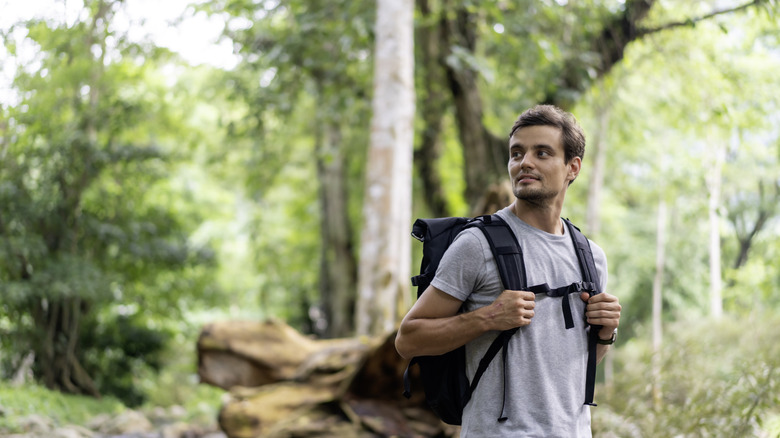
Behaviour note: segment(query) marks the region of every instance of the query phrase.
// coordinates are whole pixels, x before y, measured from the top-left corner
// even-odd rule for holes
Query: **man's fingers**
[[[598,294],[591,297],[586,293],[582,293],[581,297],[587,304],[585,315],[588,323],[595,325],[600,325],[612,327],[617,327],[619,323],[622,307],[619,303],[617,297],[606,293]]]

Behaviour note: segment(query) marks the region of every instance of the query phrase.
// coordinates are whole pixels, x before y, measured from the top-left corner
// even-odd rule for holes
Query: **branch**
[[[741,11],[760,4],[766,0],[754,0],[748,3],[732,8],[715,11],[699,17],[689,18],[683,21],[667,23],[668,24],[653,28],[638,29],[637,36],[638,37],[674,28],[680,27],[695,26],[696,23],[721,15]]]

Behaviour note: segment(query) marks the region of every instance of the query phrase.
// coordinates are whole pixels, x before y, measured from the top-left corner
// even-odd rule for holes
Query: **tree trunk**
[[[198,374],[202,382],[227,390],[218,419],[221,428],[230,438],[281,437],[445,437],[458,436],[459,428],[446,425],[431,412],[425,401],[422,381],[417,367],[410,368],[411,399],[403,397],[400,390],[407,362],[398,355],[394,347],[395,331],[376,337],[370,337],[317,340],[302,335],[289,326],[280,321],[258,322],[224,321],[205,325],[197,342]]]
[[[455,118],[462,150],[466,185],[466,199],[470,207],[474,208],[488,187],[507,178],[506,164],[508,155],[507,142],[491,134],[483,124],[483,104],[477,81],[478,73],[463,63],[446,62],[448,58],[455,56],[450,48],[455,47],[474,53],[476,43],[476,14],[468,10],[466,6],[458,6],[451,12],[443,11],[442,28],[440,34],[442,38],[441,46],[448,48],[442,59],[447,74],[448,82],[455,106]]]
[[[586,231],[594,239],[600,232],[600,218],[599,213],[604,181],[606,166],[606,160],[608,144],[607,139],[610,120],[610,111],[609,98],[604,95],[605,84],[600,87],[602,91],[602,104],[597,106],[598,131],[594,132],[594,139],[591,143],[588,153],[593,157],[592,161],[592,165],[589,170],[590,174],[588,185],[587,207],[586,214]]]
[[[373,112],[369,150],[367,159],[360,255],[356,331],[361,335],[382,333],[392,331],[401,312],[410,306],[411,240],[408,233],[411,225],[411,195],[413,144],[413,122],[415,110],[413,73],[414,64],[413,37],[414,4],[412,0],[378,0],[377,9]],[[399,306],[399,301],[406,303]]]
[[[320,295],[326,327],[320,326],[318,321],[313,321],[315,332],[326,337],[342,337],[350,335],[353,331],[354,300],[357,269],[354,256],[352,230],[348,215],[345,159],[342,149],[341,133],[338,125],[331,120],[324,120],[317,134],[317,168],[320,185],[321,233]]]
[[[593,157],[588,184],[588,192],[586,208],[586,222],[585,226],[586,232],[591,238],[596,239],[600,232],[601,223],[600,218],[600,209],[606,166],[606,160],[608,144],[607,140],[610,121],[610,112],[611,96],[607,94],[606,86],[602,80],[599,86],[600,96],[599,102],[596,106],[598,125],[598,129],[594,134],[594,138],[590,145],[590,149],[587,153]],[[605,383],[610,392],[614,373],[614,354],[608,354],[604,359],[603,363]]]
[[[35,347],[35,366],[38,374],[43,376],[43,381],[46,387],[53,389],[75,394],[83,394],[97,397],[101,397],[94,382],[80,364],[77,355],[79,332],[81,321],[82,301],[78,298],[65,299],[48,301],[39,301],[33,314],[37,327],[41,328],[41,338]]]
[[[718,211],[720,206],[720,197],[722,182],[722,168],[725,157],[725,147],[719,141],[714,141],[715,149],[715,162],[710,166],[709,173],[707,180],[709,193],[708,211],[709,225],[709,263],[710,293],[710,314],[715,318],[720,318],[723,314],[722,291],[720,227],[720,219]]]
[[[667,206],[662,194],[660,194],[661,198],[658,205],[657,218],[656,252],[655,273],[653,282],[652,301],[652,343],[653,347],[652,366],[652,374],[653,378],[652,382],[653,405],[657,413],[660,412],[662,400],[661,379],[662,349],[662,306],[663,302],[662,297],[665,257],[666,224]]]
[[[433,9],[429,0],[416,0],[422,17],[420,26],[419,24],[416,38],[419,56],[418,70],[423,71],[419,78],[423,83],[418,103],[423,124],[420,136],[419,145],[414,157],[422,185],[424,198],[432,216],[436,217],[449,216],[450,214],[446,201],[441,175],[437,167],[438,160],[441,154],[442,144],[441,135],[443,118],[448,106],[445,86],[446,82],[444,53],[441,43],[442,38],[439,16],[440,12]]]
[[[774,181],[769,181],[770,190],[766,188],[767,184],[762,179],[758,183],[758,193],[759,197],[755,220],[752,223],[748,217],[752,212],[752,206],[749,206],[740,204],[729,213],[729,219],[734,226],[739,245],[739,252],[733,265],[734,269],[738,269],[747,263],[749,251],[753,243],[755,238],[771,218],[775,216],[780,207],[780,182]]]

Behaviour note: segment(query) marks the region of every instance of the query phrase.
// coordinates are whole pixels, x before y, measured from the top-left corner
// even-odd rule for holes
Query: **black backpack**
[[[484,233],[494,255],[504,289],[517,290],[527,290],[537,293],[545,293],[551,296],[568,297],[569,293],[587,292],[594,295],[600,292],[597,272],[588,240],[570,221],[564,219],[574,243],[584,280],[559,289],[550,289],[547,284],[527,287],[522,251],[515,235],[503,219],[494,214],[474,218],[454,217],[431,219],[417,219],[413,226],[412,236],[423,242],[423,257],[419,276],[412,277],[412,284],[418,287],[417,298],[422,295],[434,277],[440,261],[447,249],[458,234],[468,228],[477,227]],[[483,374],[499,350],[503,349],[504,369],[506,365],[507,346],[510,338],[519,328],[515,328],[500,333],[492,343],[480,361],[474,377],[470,383],[466,374],[465,345],[442,355],[414,357],[404,373],[404,396],[411,397],[409,367],[418,363],[428,406],[447,424],[460,425],[463,411]],[[592,326],[589,333],[589,355],[587,368],[585,404],[596,406],[593,402],[596,368],[596,349],[599,326]],[[562,308],[567,329],[574,326],[568,299],[563,299]],[[503,414],[506,394],[498,421],[503,422],[507,419]]]

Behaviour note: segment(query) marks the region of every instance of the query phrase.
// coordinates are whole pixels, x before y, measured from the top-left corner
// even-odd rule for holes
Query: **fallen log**
[[[219,415],[220,428],[231,438],[278,437],[318,437],[327,436],[350,437],[450,437],[458,435],[458,428],[444,424],[426,407],[422,389],[416,390],[409,401],[401,395],[403,386],[402,377],[407,364],[396,352],[393,344],[395,332],[376,339],[352,338],[329,340],[317,340],[304,336],[280,321],[254,322],[226,321],[204,326],[198,341],[198,370],[201,381],[230,391]],[[413,366],[411,374],[413,387],[422,388],[417,368]]]

